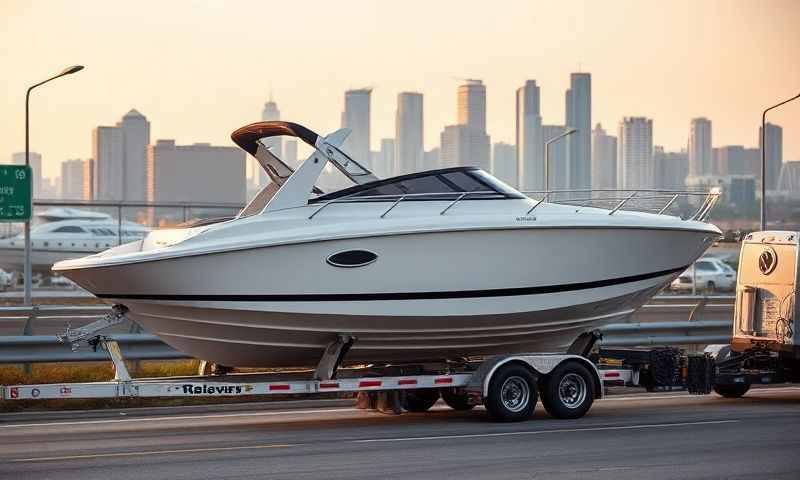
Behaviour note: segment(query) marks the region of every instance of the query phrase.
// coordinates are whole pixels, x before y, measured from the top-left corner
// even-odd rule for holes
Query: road
[[[346,407],[319,406],[299,409],[248,407],[183,408],[137,412],[79,412],[69,415],[0,414],[0,479],[196,479],[214,478],[237,479],[440,479],[445,478],[540,479],[784,478],[796,479],[800,470],[800,387],[753,389],[744,399],[730,400],[711,395],[701,397],[680,393],[628,394],[610,396],[596,403],[589,415],[580,420],[560,421],[550,419],[539,406],[535,420],[513,424],[488,423],[481,408],[462,414],[437,405],[430,413],[393,416]]]

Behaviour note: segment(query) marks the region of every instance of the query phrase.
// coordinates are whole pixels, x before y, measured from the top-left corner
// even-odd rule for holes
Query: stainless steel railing
[[[608,209],[608,215],[612,215],[621,210],[630,211],[645,211],[650,213],[663,214],[681,198],[691,199],[702,198],[702,202],[692,215],[688,216],[683,220],[705,220],[719,199],[721,191],[716,188],[708,192],[648,189],[627,190],[595,189],[538,191],[529,191],[521,192],[536,202],[524,213],[528,216],[543,203],[551,203],[600,208],[597,204],[603,202],[616,202]],[[456,197],[438,213],[443,215],[461,201],[466,199],[483,196],[497,196],[502,194],[492,191],[478,191],[474,192],[449,192],[359,196],[355,193],[320,203],[318,208],[308,216],[308,220],[312,219],[329,206],[338,203],[371,202],[392,202],[390,206],[382,212],[379,218],[383,218],[403,201],[418,199],[440,199],[444,201]],[[633,201],[649,201],[652,205],[648,208],[624,208]],[[575,198],[557,199],[552,197],[564,194],[583,194],[588,196]],[[604,193],[614,195],[594,195]]]

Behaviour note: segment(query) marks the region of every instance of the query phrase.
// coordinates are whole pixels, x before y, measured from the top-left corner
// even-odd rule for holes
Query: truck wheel
[[[439,389],[419,389],[417,390],[407,390],[404,395],[403,408],[410,412],[424,412],[430,409],[439,399]]]
[[[469,402],[469,397],[463,393],[459,393],[455,388],[446,388],[441,390],[441,396],[445,403],[451,408],[458,411],[467,411],[473,409],[475,405]]]
[[[496,421],[505,422],[523,421],[529,419],[533,414],[538,398],[536,378],[529,369],[519,364],[511,363],[500,367],[492,376],[488,390],[488,394],[484,399],[484,405],[491,419]]]
[[[727,398],[739,398],[743,396],[750,388],[750,384],[745,383],[743,384],[715,385],[714,387],[714,391],[721,396]]]
[[[575,361],[566,361],[561,364],[542,379],[541,388],[542,403],[547,411],[552,417],[560,419],[573,419],[583,417],[592,405],[594,398],[594,383],[593,376],[585,366]]]

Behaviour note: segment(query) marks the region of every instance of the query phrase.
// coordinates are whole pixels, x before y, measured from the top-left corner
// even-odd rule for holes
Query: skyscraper
[[[281,117],[280,111],[276,103],[271,97],[264,105],[261,116],[261,121],[279,121]],[[269,149],[272,154],[285,161],[283,154],[282,136],[271,137],[261,140],[262,144]],[[267,173],[255,159],[250,158],[254,171],[259,173],[253,175],[259,187],[264,187],[271,181]]]
[[[782,127],[766,122],[766,190],[775,190],[777,185],[783,161],[782,134]],[[759,127],[759,149],[763,149],[762,140],[761,127]],[[759,177],[760,175],[760,166],[759,168]]]
[[[617,188],[626,189],[652,188],[654,183],[653,144],[653,120],[642,117],[624,117],[619,124],[618,132],[617,167]]]
[[[146,197],[146,162],[147,148],[150,142],[150,123],[141,113],[132,108],[116,126],[123,131],[124,155],[124,184],[123,199],[127,201],[144,201]]]
[[[118,201],[125,200],[124,193],[124,187],[125,165],[123,131],[119,127],[100,126],[93,129],[93,153],[94,165],[92,180],[93,184],[91,190],[94,196],[93,200],[113,200]]]
[[[466,125],[473,129],[486,133],[486,89],[481,80],[469,79],[463,84],[458,87],[457,104],[457,120],[459,125]]]
[[[693,177],[714,175],[712,151],[712,126],[710,120],[701,117],[692,119],[690,123],[690,133],[688,143],[689,175]]]
[[[571,165],[569,161],[569,146],[567,142],[560,140],[550,144],[549,151],[549,188],[552,190],[558,190],[571,189],[569,185],[570,171]],[[562,134],[566,131],[566,127],[561,125],[542,125],[542,136],[544,143]]]
[[[570,79],[570,88],[566,94],[566,127],[577,129],[575,133],[566,138],[569,153],[568,182],[568,189],[587,189],[592,188],[591,179],[591,104],[592,100],[591,87],[591,73],[572,73]]]
[[[423,95],[419,93],[404,92],[398,94],[396,117],[396,150],[394,158],[395,169],[391,170],[391,175],[411,173],[423,170],[424,151],[423,138]]]
[[[515,146],[502,142],[498,142],[493,145],[493,154],[491,172],[495,177],[512,186],[515,186],[518,179],[517,170],[517,158]]]
[[[795,197],[800,196],[800,161],[788,161],[783,163],[778,183],[777,189],[786,195],[790,195]]]
[[[592,133],[592,160],[591,165],[592,179],[591,183],[593,189],[615,189],[617,182],[617,174],[616,170],[617,160],[617,138],[607,134],[599,122]]]
[[[459,166],[476,166],[487,171],[491,170],[490,158],[489,137],[484,133],[478,131],[466,125],[451,125],[445,127],[440,137],[441,149],[440,168]]]
[[[79,200],[83,198],[84,184],[84,161],[79,159],[62,161],[61,168],[61,198],[68,200]]]
[[[342,128],[351,128],[351,132],[343,145],[343,150],[352,158],[367,168],[371,170],[370,159],[370,112],[371,88],[362,88],[364,89],[349,90],[345,92],[345,108],[342,114]]]
[[[516,94],[516,170],[518,174],[518,178],[508,183],[523,190],[540,190],[544,188],[543,171],[544,171],[543,160],[542,120],[540,112],[540,89],[537,85],[535,80],[528,80],[523,87],[518,88]]]
[[[114,127],[100,126],[93,129],[93,158],[94,162],[92,191],[96,200],[137,201],[144,201],[146,197],[146,176],[147,148],[150,142],[150,125],[146,118],[133,108]]]
[[[33,198],[39,198],[42,185],[42,158],[41,154],[34,152],[29,152],[29,160],[32,171],[33,179],[32,177]],[[21,165],[25,165],[26,162],[25,157],[25,152],[12,153],[12,164]]]
[[[441,168],[441,164],[440,153],[441,151],[439,147],[424,152],[424,170],[428,170]]]
[[[398,164],[396,155],[397,149],[395,138],[383,138],[380,142],[381,149],[372,155],[372,172],[379,178],[387,178],[398,174]]]
[[[758,178],[760,175],[760,153],[758,148],[747,148],[737,145],[730,145],[713,149],[714,165],[715,174],[720,176],[733,175],[750,175]]]
[[[653,157],[654,172],[653,187],[661,189],[672,189],[681,190],[685,188],[688,174],[688,155],[685,149],[680,152],[668,152],[661,146],[655,146]]]
[[[441,167],[458,166],[476,166],[488,171],[491,167],[490,139],[486,132],[486,89],[480,80],[467,80],[465,84],[459,86],[457,98],[458,120],[458,125],[446,126],[441,135]]]

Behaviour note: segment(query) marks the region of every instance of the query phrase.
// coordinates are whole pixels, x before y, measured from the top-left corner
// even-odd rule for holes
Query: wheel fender
[[[537,378],[548,374],[566,360],[575,360],[580,362],[590,370],[593,374],[595,398],[602,398],[603,393],[601,376],[596,366],[586,358],[578,355],[564,354],[522,354],[518,355],[506,355],[493,357],[485,361],[474,373],[466,387],[470,391],[479,391],[482,397],[487,396],[492,376],[502,366],[512,362],[519,363],[531,369]]]

